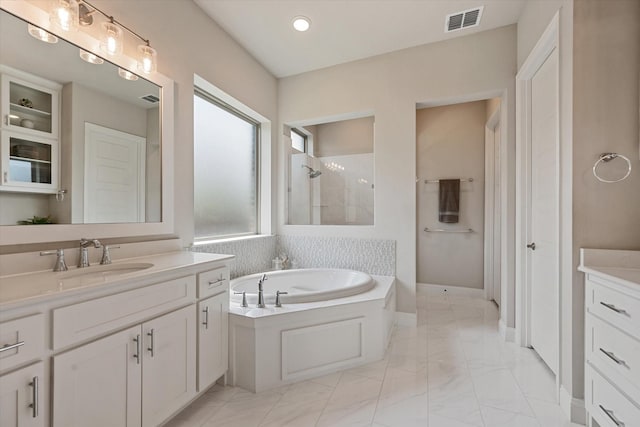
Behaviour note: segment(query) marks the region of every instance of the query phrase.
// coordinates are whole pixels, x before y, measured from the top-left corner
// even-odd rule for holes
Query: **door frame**
[[[516,341],[519,345],[529,347],[531,343],[531,289],[530,285],[531,271],[531,253],[526,247],[530,240],[531,232],[531,219],[529,209],[531,203],[531,79],[551,54],[557,54],[560,59],[559,27],[559,13],[556,13],[516,76],[516,222],[516,243],[515,247],[516,265],[516,318],[515,329]],[[558,91],[556,98],[558,112],[556,148],[555,154],[558,158],[556,173],[558,177],[558,245],[557,252],[561,258],[562,216],[562,170],[560,125],[562,118],[560,99],[561,84],[560,61],[558,59],[558,65],[555,71],[558,83]],[[558,323],[557,339],[558,365],[553,367],[557,373],[556,378],[557,391],[559,389],[559,380],[561,376],[561,359],[562,355],[561,340],[561,290],[562,264],[559,258],[557,307]]]
[[[494,300],[496,287],[494,280],[497,268],[499,276],[501,275],[500,268],[494,256],[494,245],[496,238],[500,239],[501,227],[495,227],[495,222],[494,217],[496,213],[500,215],[500,224],[502,224],[502,213],[501,204],[497,206],[495,197],[496,173],[495,154],[502,144],[502,125],[500,129],[500,146],[496,147],[495,143],[496,127],[502,123],[502,104],[494,112],[486,123],[485,128],[485,185],[484,208],[484,296],[486,300]],[[501,175],[502,164],[499,164],[499,174]],[[501,298],[502,301],[502,292],[500,292]]]

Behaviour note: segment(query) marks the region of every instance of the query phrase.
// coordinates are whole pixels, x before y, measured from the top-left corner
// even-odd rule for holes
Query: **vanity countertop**
[[[640,287],[640,251],[613,250],[595,249],[580,249],[581,261],[578,270],[588,274],[592,274],[610,280],[617,282],[625,286],[637,289]]]
[[[162,276],[180,271],[187,275],[206,270],[208,264],[213,264],[233,259],[234,255],[226,255],[180,251],[118,260],[108,266],[94,265],[81,269],[70,267],[68,271],[63,272],[43,271],[12,275],[0,276],[0,309],[5,309],[29,303],[43,302],[57,297],[77,294],[91,290],[117,286],[130,282],[146,280],[162,280]],[[100,274],[111,267],[115,273]],[[118,267],[125,270],[118,271]]]

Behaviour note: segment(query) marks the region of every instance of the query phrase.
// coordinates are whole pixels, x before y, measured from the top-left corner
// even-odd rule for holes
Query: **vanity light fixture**
[[[44,42],[53,44],[58,42],[58,37],[48,32],[43,29],[32,24],[28,24],[28,33],[33,37],[39,40]]]
[[[65,31],[77,31],[78,27],[78,22],[79,4],[77,0],[52,0],[51,7],[49,14],[50,23],[55,27]]]
[[[157,67],[157,54],[156,50],[150,47],[147,39],[146,44],[140,45],[138,47],[139,60],[138,61],[138,70],[146,74],[149,74],[156,71]]]
[[[296,16],[293,20],[293,25],[294,29],[300,32],[304,32],[308,30],[310,27],[311,23],[310,19],[304,16]]]
[[[104,60],[98,56],[82,49],[79,49],[79,54],[80,58],[89,63],[98,65],[104,63]]]
[[[132,81],[136,81],[139,77],[135,74],[129,71],[122,68],[118,68],[118,73],[120,77],[126,80]]]
[[[112,56],[121,54],[123,50],[123,37],[122,30],[119,26],[115,24],[113,17],[110,17],[110,21],[102,24],[104,32],[101,38],[100,46],[101,50],[107,54]]]

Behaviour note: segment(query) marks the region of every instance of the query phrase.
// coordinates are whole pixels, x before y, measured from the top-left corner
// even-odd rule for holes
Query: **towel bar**
[[[474,230],[470,228],[468,229],[459,230],[439,229],[434,229],[424,228],[425,233],[426,232],[433,232],[452,233],[474,233]]]
[[[438,183],[440,182],[439,178],[438,180],[424,180],[425,185],[426,184],[434,183]],[[460,182],[473,182],[474,180],[473,178],[470,178],[466,179],[460,179]]]

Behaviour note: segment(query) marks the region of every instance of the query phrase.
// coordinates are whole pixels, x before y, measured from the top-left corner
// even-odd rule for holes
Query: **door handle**
[[[29,384],[32,388],[32,402],[29,406],[32,410],[32,417],[37,418],[39,414],[39,379],[36,375]]]
[[[150,347],[147,349],[150,353],[150,355],[153,359],[154,355],[154,329],[151,329],[149,333],[146,334],[150,337]]]
[[[526,245],[526,247],[531,249],[534,250],[536,249],[536,245],[535,242],[533,242],[531,243]]]
[[[204,320],[202,323],[205,327],[205,329],[208,329],[209,319],[209,306],[206,306],[202,311],[204,314]]]
[[[133,357],[137,360],[137,364],[140,364],[140,335],[138,334],[133,340],[136,344],[136,352]]]

